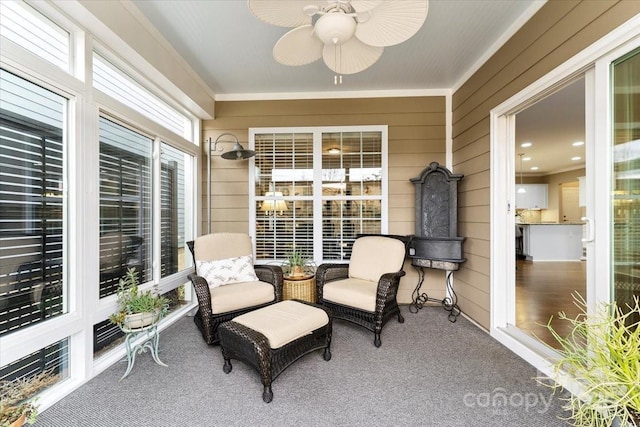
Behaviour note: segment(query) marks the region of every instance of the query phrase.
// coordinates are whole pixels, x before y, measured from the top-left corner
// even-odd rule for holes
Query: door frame
[[[596,200],[608,200],[610,184],[610,109],[608,81],[609,62],[640,44],[640,14],[616,29],[490,111],[490,183],[491,187],[490,275],[491,279],[490,310],[490,335],[545,374],[551,376],[554,371],[549,360],[557,354],[552,349],[515,327],[515,238],[515,114],[554,92],[578,76],[585,75],[586,157],[587,216],[592,218],[594,241],[587,244],[587,293],[588,311],[592,312],[599,301],[609,302],[611,297],[610,268],[609,262],[600,262],[596,269],[595,259],[610,260],[610,216],[608,203],[601,203],[597,206]]]

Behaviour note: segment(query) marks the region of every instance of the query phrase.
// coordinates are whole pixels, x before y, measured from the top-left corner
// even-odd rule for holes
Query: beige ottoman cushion
[[[329,319],[325,311],[314,307],[291,300],[287,300],[235,317],[233,321],[261,333],[267,338],[272,349],[278,348],[301,337],[309,334],[313,331],[320,328],[328,323]]]

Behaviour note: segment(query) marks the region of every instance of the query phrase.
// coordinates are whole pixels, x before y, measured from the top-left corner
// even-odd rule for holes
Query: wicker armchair
[[[193,320],[201,332],[205,341],[210,345],[219,343],[218,326],[223,323],[237,316],[259,308],[264,307],[282,300],[283,274],[280,266],[266,265],[255,265],[254,269],[259,281],[255,281],[229,284],[215,288],[210,288],[209,284],[205,278],[200,276],[195,272],[188,276],[192,283],[199,303],[199,308]],[[194,241],[186,242],[194,258],[194,266],[198,261],[215,261],[253,254],[253,248],[249,234],[240,233],[213,233],[198,238]],[[269,285],[274,289],[267,289]]]
[[[384,236],[364,236],[355,239],[349,264],[323,264],[318,267],[316,274],[318,301],[332,311],[334,319],[343,319],[364,327],[374,332],[374,345],[378,348],[381,344],[381,330],[390,317],[396,315],[400,323],[404,322],[396,298],[400,278],[405,275],[403,268],[406,251],[405,245],[400,239]]]

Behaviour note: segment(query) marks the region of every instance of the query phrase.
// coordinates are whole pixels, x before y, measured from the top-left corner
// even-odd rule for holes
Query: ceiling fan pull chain
[[[334,85],[341,85],[342,83],[342,75],[340,74],[341,68],[341,62],[342,58],[341,45],[335,44],[334,45],[334,60],[335,68],[337,73],[334,77]]]

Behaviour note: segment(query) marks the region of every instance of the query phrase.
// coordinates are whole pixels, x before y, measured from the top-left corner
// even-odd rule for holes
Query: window
[[[0,70],[0,299],[0,336],[66,312],[66,283],[63,278],[65,263],[65,243],[63,238],[65,229],[65,152],[64,135],[67,99],[4,70]]]
[[[358,234],[376,234],[387,232],[383,204],[385,200],[386,184],[385,156],[387,140],[387,126],[305,129],[250,129],[250,136],[256,153],[252,185],[254,189],[256,202],[254,206],[256,254],[257,260],[268,261],[282,260],[294,247],[303,252],[305,256],[318,260],[344,261],[350,258],[352,244]]]
[[[95,88],[139,112],[164,127],[185,138],[191,138],[191,120],[151,93],[136,81],[99,55],[94,52],[93,59],[93,83]]]
[[[22,379],[30,378],[41,373],[45,372],[54,377],[54,382],[59,382],[69,377],[69,339],[66,338],[43,348],[0,368],[0,382],[5,381],[11,382]],[[40,393],[43,390],[35,390]],[[26,396],[30,398],[34,396]]]
[[[151,170],[153,139],[105,118],[101,116],[99,133],[100,145],[100,298],[116,294],[119,281],[126,273],[127,269],[133,268],[137,271],[140,284],[151,280],[152,218],[152,202],[151,198],[152,176]]]
[[[195,117],[175,99],[187,99],[175,91],[171,97],[159,84],[164,79],[146,76],[136,68],[138,56],[128,51],[116,52],[96,37],[76,21],[77,15],[58,3],[0,0],[0,54],[3,68],[0,72],[0,361],[0,380],[12,381],[48,372],[57,374],[56,382],[72,376],[71,388],[88,380],[87,375],[100,371],[114,359],[107,352],[122,350],[116,340],[122,332],[105,318],[115,310],[117,285],[121,273],[132,267],[141,273],[143,290],[157,283],[160,292],[169,298],[171,311],[184,312],[193,306],[187,277],[192,258],[185,255],[184,242],[194,238],[195,171],[200,148],[193,131],[200,126]],[[95,46],[104,56],[72,55],[74,46]],[[57,398],[69,388],[55,386],[41,403],[46,406],[50,396]],[[93,360],[85,356],[94,350]],[[70,360],[77,366],[69,370]]]
[[[165,143],[161,143],[161,150],[161,277],[166,277],[184,269],[192,264],[185,248],[185,231],[189,226],[188,220],[191,209],[187,207],[186,199],[187,193],[186,178],[190,177],[192,157]]]
[[[382,233],[381,214],[382,190],[382,141],[380,132],[338,132],[322,134],[322,184],[323,218],[322,225],[323,259],[330,260],[345,260],[350,258],[352,244],[357,234],[378,234]]]
[[[8,39],[34,54],[48,61],[66,71],[70,71],[70,36],[68,32],[51,21],[22,1],[4,0],[0,2],[0,35]]]
[[[154,223],[159,220],[160,276],[155,281],[185,270],[191,263],[185,254],[185,234],[191,223],[188,218],[192,210],[186,208],[187,185],[186,180],[191,178],[193,157],[172,146],[129,126],[121,124],[110,118],[100,116],[100,299],[117,293],[119,282],[129,269],[136,269],[140,283],[154,281]],[[107,321],[94,325],[94,352],[99,351],[121,335],[119,329]],[[154,206],[154,168],[154,150],[155,146],[160,146],[159,207],[159,216],[155,213]]]
[[[255,134],[254,146],[257,153],[255,162],[256,174],[255,190],[256,194],[256,243],[257,259],[282,259],[294,246],[302,251],[308,256],[313,253],[313,133],[269,134]]]

